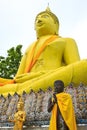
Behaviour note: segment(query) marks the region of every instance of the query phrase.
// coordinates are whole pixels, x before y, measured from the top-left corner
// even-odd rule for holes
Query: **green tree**
[[[15,75],[18,69],[22,55],[21,48],[22,50],[22,45],[17,45],[17,47],[13,48],[15,47],[13,47],[8,50],[7,51],[7,57],[0,56],[0,77],[5,78],[7,78],[12,79]]]

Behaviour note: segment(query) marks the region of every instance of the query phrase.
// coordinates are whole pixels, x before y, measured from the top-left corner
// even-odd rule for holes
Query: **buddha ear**
[[[59,26],[56,22],[55,24],[55,35],[58,35],[59,30]]]

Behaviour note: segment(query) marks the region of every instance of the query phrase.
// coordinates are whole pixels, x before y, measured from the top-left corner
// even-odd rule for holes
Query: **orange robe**
[[[70,130],[77,130],[75,116],[74,110],[71,97],[70,94],[68,94],[63,92],[61,93],[60,93],[56,95],[57,99],[57,102],[61,113],[63,118],[69,129]],[[50,122],[49,130],[57,130],[56,126],[57,124],[56,125],[57,119],[56,121],[57,108],[57,104],[55,104],[53,108]]]

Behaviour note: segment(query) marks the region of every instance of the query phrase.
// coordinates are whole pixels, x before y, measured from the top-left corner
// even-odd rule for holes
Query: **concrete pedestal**
[[[42,127],[44,126],[41,127],[27,127],[27,126],[22,129],[24,130],[49,130],[49,127],[47,126]],[[77,128],[77,130],[87,130],[87,125],[78,125]],[[13,130],[13,127],[0,127],[0,130]]]

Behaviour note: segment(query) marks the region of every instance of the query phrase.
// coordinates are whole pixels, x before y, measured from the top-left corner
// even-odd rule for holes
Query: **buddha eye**
[[[49,16],[48,15],[44,15],[41,17],[45,18],[49,18]]]

